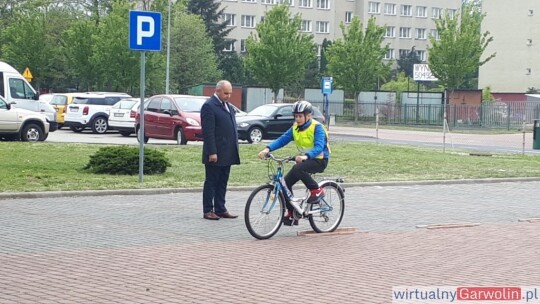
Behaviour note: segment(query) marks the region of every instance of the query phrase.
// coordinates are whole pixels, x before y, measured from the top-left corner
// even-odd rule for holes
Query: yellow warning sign
[[[33,77],[31,72],[30,71],[28,67],[24,70],[23,75],[23,76],[26,80],[30,82]]]

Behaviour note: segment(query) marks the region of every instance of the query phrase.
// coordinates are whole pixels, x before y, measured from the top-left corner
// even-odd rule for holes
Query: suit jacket
[[[203,141],[202,162],[209,165],[208,157],[212,154],[217,154],[219,160],[214,165],[221,166],[227,166],[240,163],[238,138],[235,114],[233,109],[227,102],[228,112],[223,106],[219,99],[214,95],[203,104],[201,111],[201,124],[203,136]]]

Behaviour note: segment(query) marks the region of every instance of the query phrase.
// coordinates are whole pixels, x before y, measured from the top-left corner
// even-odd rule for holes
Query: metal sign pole
[[[145,85],[145,53],[143,50],[141,53],[140,82],[140,105],[139,110],[140,116],[140,127],[138,135],[139,137],[139,182],[142,183],[144,182],[144,134],[144,107]]]

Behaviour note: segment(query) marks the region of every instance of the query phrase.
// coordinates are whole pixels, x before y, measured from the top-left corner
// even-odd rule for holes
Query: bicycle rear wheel
[[[267,184],[258,187],[252,192],[247,201],[244,216],[246,226],[250,234],[257,239],[267,239],[275,235],[280,228],[281,227],[284,214],[285,202],[283,195],[279,192],[277,198],[274,196],[276,195],[274,185]]]
[[[330,181],[325,181],[319,186],[325,189],[325,197],[318,203],[312,204],[310,212],[309,219],[310,224],[313,230],[317,232],[317,233],[330,232],[334,231],[338,227],[342,220],[344,213],[344,193],[342,188],[337,183]]]

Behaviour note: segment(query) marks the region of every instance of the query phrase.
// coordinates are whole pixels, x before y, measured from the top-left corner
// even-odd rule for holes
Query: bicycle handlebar
[[[266,154],[264,159],[270,159],[280,163],[289,162],[295,161],[296,156],[290,156],[283,158],[277,158],[270,152]]]

